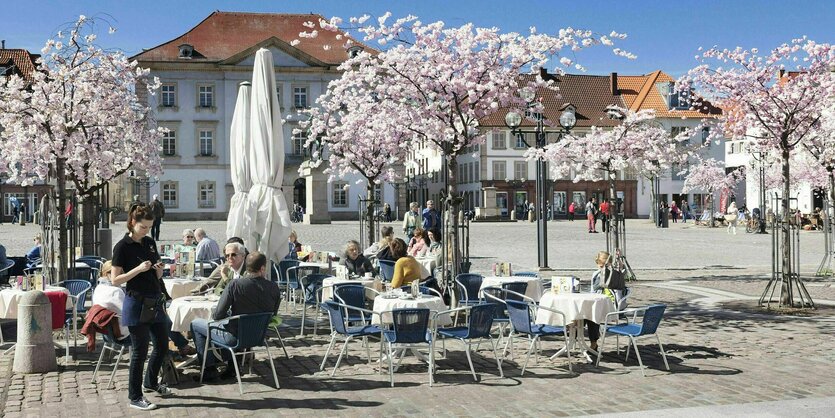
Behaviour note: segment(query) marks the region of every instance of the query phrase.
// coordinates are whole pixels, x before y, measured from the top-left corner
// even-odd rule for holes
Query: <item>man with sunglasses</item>
[[[241,239],[237,237],[232,237],[227,242],[224,248],[224,252],[225,262],[217,267],[199,286],[190,292],[194,294],[201,294],[211,290],[215,295],[220,295],[227,286],[231,280],[241,277],[242,273],[246,271],[245,258],[248,253]]]

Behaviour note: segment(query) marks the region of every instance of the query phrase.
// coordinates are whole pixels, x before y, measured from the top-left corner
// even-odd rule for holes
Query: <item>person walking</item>
[[[153,199],[149,207],[154,216],[154,222],[151,231],[151,236],[155,241],[159,241],[160,228],[162,220],[165,214],[165,208],[163,203],[158,199],[158,195],[154,193]]]
[[[420,223],[420,216],[419,207],[417,202],[411,202],[409,210],[404,216],[403,223],[403,231],[410,240],[413,235],[414,231]]]
[[[586,211],[586,214],[588,222],[588,233],[599,233],[596,230],[596,217],[597,213],[596,198],[592,197],[587,203],[585,207]]]
[[[689,215],[690,217],[690,207],[688,202],[686,199],[682,199],[681,203],[680,208],[682,212],[682,220],[685,224],[688,217]]]
[[[611,206],[609,199],[604,199],[600,204],[599,210],[601,222],[602,230],[605,234],[609,229],[609,222]]]
[[[575,204],[573,201],[569,204],[568,209],[568,220],[573,222],[575,217]]]
[[[439,214],[434,207],[434,203],[431,199],[426,202],[426,207],[423,211],[422,215],[423,225],[422,225],[424,230],[437,229],[441,229],[441,222]]]
[[[670,206],[670,210],[671,216],[673,223],[677,223],[679,211],[678,205],[677,207],[675,200],[673,200]]]
[[[529,202],[527,207],[528,211],[527,215],[528,217],[529,222],[534,222],[537,218],[535,210],[535,206],[533,202]]]
[[[391,207],[388,202],[384,204],[383,213],[383,217],[385,222],[392,222],[392,211]]]
[[[735,201],[731,201],[726,211],[725,218],[728,223],[727,233],[729,234],[732,232],[735,236],[736,232],[737,220],[739,212]]]

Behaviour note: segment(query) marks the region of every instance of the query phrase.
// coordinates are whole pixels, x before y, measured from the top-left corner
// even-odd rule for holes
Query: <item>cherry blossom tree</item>
[[[622,122],[611,130],[593,126],[586,135],[568,135],[559,142],[547,145],[542,151],[532,149],[527,152],[527,158],[543,158],[550,163],[552,173],[557,177],[565,177],[573,171],[575,182],[586,180],[591,181],[608,180],[610,198],[615,201],[611,211],[616,214],[620,211],[616,196],[616,180],[619,172],[630,169],[639,172],[655,172],[686,163],[694,150],[686,144],[693,132],[687,129],[673,137],[655,121],[655,111],[649,109],[636,112],[625,108],[613,107],[609,111],[620,116]],[[621,234],[619,222],[615,221],[607,231],[611,231],[614,247],[614,255],[628,267],[621,249]]]
[[[31,84],[14,75],[0,87],[0,143],[3,149],[0,165],[10,173],[11,181],[29,185],[35,178],[55,180],[59,213],[66,206],[67,182],[71,182],[76,192],[83,200],[83,243],[85,253],[93,253],[94,193],[108,182],[131,168],[154,174],[161,172],[161,161],[158,147],[161,131],[156,125],[151,112],[142,99],[141,88],[153,93],[159,84],[157,80],[149,80],[148,70],[140,68],[120,52],[105,51],[95,45],[95,22],[82,15],[76,22],[46,42]],[[60,215],[59,247],[64,255],[68,249],[66,218]],[[67,271],[67,256],[60,257],[59,279],[64,281]]]
[[[715,159],[710,158],[701,160],[691,165],[687,172],[683,188],[683,193],[698,192],[708,194],[710,201],[710,226],[714,227],[715,201],[715,192],[726,189],[730,190],[734,189],[737,184],[744,179],[745,173],[744,167],[740,167],[728,173],[723,162],[716,161]]]
[[[358,72],[347,72],[343,77],[330,83],[327,92],[317,99],[317,106],[308,110],[309,120],[300,125],[308,131],[307,146],[316,146],[312,156],[314,167],[327,158],[329,164],[325,171],[331,181],[352,174],[358,174],[366,179],[366,221],[368,242],[375,242],[374,219],[374,188],[385,182],[393,182],[398,180],[397,168],[404,164],[410,144],[411,133],[400,128],[405,121],[400,120],[401,113],[396,103],[378,100],[379,95],[387,87],[376,82],[376,78],[368,79]]]
[[[613,46],[613,39],[622,39],[626,36],[615,32],[607,36],[598,36],[589,31],[570,28],[560,30],[556,35],[540,34],[532,27],[529,34],[502,33],[496,28],[479,28],[467,23],[459,27],[447,27],[442,21],[426,24],[411,15],[387,24],[390,12],[377,19],[377,24],[368,23],[369,16],[349,19],[365,42],[375,41],[384,49],[380,54],[362,53],[341,65],[344,76],[374,80],[378,101],[396,104],[399,114],[397,119],[404,122],[385,135],[392,136],[405,131],[410,134],[412,148],[419,141],[438,151],[444,159],[446,170],[445,206],[451,226],[446,235],[456,249],[460,249],[456,216],[461,202],[457,192],[457,157],[464,154],[470,146],[483,143],[486,133],[479,128],[479,121],[503,108],[523,108],[527,105],[517,94],[521,87],[537,87],[556,88],[538,76],[539,71],[554,57],[558,57],[561,66],[583,69],[568,56],[584,48],[600,44]],[[318,26],[320,30],[338,31],[342,20],[335,18],[328,21],[320,20]],[[309,31],[300,33],[300,38],[317,37],[316,22],[308,22]],[[451,272],[456,275],[460,265],[458,251],[453,251]],[[519,76],[523,71],[538,75],[523,82]],[[614,53],[631,59],[635,56],[613,47]]]
[[[702,62],[677,81],[677,89],[684,92],[697,87],[704,98],[728,110],[722,114],[727,136],[733,139],[746,139],[749,143],[749,151],[773,154],[779,159],[783,181],[781,206],[782,236],[780,252],[782,257],[781,270],[784,296],[779,303],[783,306],[793,306],[791,284],[799,281],[799,272],[792,271],[789,199],[792,154],[805,147],[808,142],[822,134],[821,118],[828,104],[826,99],[835,95],[835,80],[829,72],[835,62],[835,48],[830,44],[819,44],[804,37],[781,45],[763,56],[756,48],[746,49],[739,47],[732,49],[709,48],[696,58]],[[703,103],[697,99],[692,102],[697,107]]]

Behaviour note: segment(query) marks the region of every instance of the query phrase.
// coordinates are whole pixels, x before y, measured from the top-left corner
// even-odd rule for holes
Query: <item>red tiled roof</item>
[[[184,34],[172,40],[133,56],[132,59],[140,61],[167,62],[219,62],[234,56],[265,41],[275,38],[298,51],[301,57],[320,65],[338,65],[347,59],[348,55],[344,46],[347,39],[373,53],[378,52],[343,33],[337,33],[324,30],[319,27],[319,19],[325,19],[319,14],[283,14],[228,12],[215,11],[204,20]],[[192,45],[194,49],[194,57],[189,60],[179,59],[179,47],[182,43]],[[300,38],[299,33],[317,30],[319,35],[315,38]],[[315,24],[313,30],[302,25],[309,21]],[[297,39],[301,42],[293,47],[288,44]],[[341,34],[342,39],[335,38]],[[330,49],[325,49],[326,44]]]
[[[657,87],[657,83],[667,83],[675,81],[660,69],[649,74],[637,76],[618,76],[619,89],[626,105],[630,110],[637,111],[647,109],[654,109],[657,117],[674,118],[697,118],[712,117],[721,114],[722,110],[714,106],[708,102],[704,102],[706,109],[688,110],[674,110],[668,109],[667,102]]]
[[[552,125],[558,126],[560,116],[565,105],[570,104],[574,106],[577,120],[576,127],[589,127],[593,126],[604,127],[616,126],[619,122],[608,117],[605,111],[606,107],[613,105],[623,108],[624,104],[620,96],[612,94],[609,76],[581,75],[565,74],[567,75],[547,75],[555,81],[554,85],[558,87],[559,91],[543,88],[537,90],[537,97],[543,100],[545,119],[551,121]],[[481,120],[480,125],[490,127],[505,127],[504,119],[507,109],[501,109]],[[524,118],[522,126],[533,126],[534,122]],[[532,80],[535,75],[527,74],[520,76],[524,80]]]
[[[35,61],[41,56],[38,54],[30,54],[27,50],[21,49],[0,49],[0,68],[6,68],[5,75],[10,76],[16,74],[20,76],[24,79],[31,82],[33,75],[37,68]]]

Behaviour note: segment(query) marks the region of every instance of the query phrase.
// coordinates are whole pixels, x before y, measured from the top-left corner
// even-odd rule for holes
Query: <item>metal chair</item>
[[[444,314],[448,314],[458,311],[467,311],[468,325],[463,327],[443,328],[435,330],[435,335],[444,339],[453,338],[462,342],[465,346],[465,351],[473,378],[477,382],[477,376],[475,372],[471,356],[470,347],[474,344],[478,345],[486,340],[490,342],[497,364],[500,373],[500,377],[504,377],[500,359],[496,347],[496,343],[490,333],[492,326],[497,305],[490,303],[484,303],[478,305],[460,308],[439,312],[435,314],[433,323],[437,324],[438,317]]]
[[[116,353],[116,360],[105,388],[110,388],[113,384],[113,380],[125,349],[127,347],[129,354],[131,349],[131,338],[128,336],[121,340],[116,340],[110,332],[102,332],[103,344],[100,356],[96,364],[92,378],[90,383],[95,383],[97,374],[103,361],[106,352],[108,351]]]
[[[458,302],[458,306],[471,306],[481,303],[480,291],[483,281],[483,276],[479,274],[469,273],[463,273],[457,275],[455,279],[456,293]],[[457,325],[460,312],[456,312],[455,319],[455,324]]]
[[[658,335],[657,330],[666,308],[665,304],[657,304],[641,308],[615,312],[607,314],[606,320],[602,326],[602,337],[597,356],[596,365],[599,365],[602,349],[607,332],[618,336],[622,335],[630,338],[631,346],[628,344],[625,360],[628,360],[630,348],[634,346],[636,354],[642,374],[645,378],[644,366],[635,340],[639,337],[655,335],[666,369],[669,371],[670,369],[663,346]],[[625,324],[607,325],[610,317],[614,317],[616,322],[620,314],[632,314],[632,319]],[[643,313],[641,323],[636,322],[640,312]]]
[[[434,355],[434,347],[432,335],[429,331],[429,322],[430,310],[423,308],[417,309],[397,309],[379,314],[392,319],[391,329],[382,331],[382,337],[381,344],[386,343],[388,350],[389,371],[391,387],[394,387],[393,371],[394,367],[393,362],[394,350],[398,348],[412,348],[425,345],[429,347],[429,372],[430,388],[433,383]],[[380,360],[382,364],[382,349]]]
[[[299,284],[303,294],[302,308],[302,312],[300,336],[304,336],[306,312],[309,306],[313,306],[316,310],[316,317],[314,321],[314,335],[318,330],[318,323],[321,312],[321,290],[324,279],[332,276],[325,274],[316,273],[306,275],[300,279]]]
[[[525,295],[527,291],[528,283],[526,282],[507,282],[501,284],[501,289],[509,291],[515,293],[513,294],[518,294]],[[514,297],[513,300],[519,300]]]
[[[516,272],[512,275],[519,277],[530,277],[534,278],[539,277],[538,273],[534,272]]]
[[[390,282],[392,281],[394,274],[395,262],[388,260],[379,260],[380,268],[380,274],[383,281]]]
[[[554,326],[542,324],[536,324],[531,319],[536,317],[531,315],[531,309],[544,309],[554,313],[562,317],[562,323],[565,323],[565,317],[563,313],[557,310],[528,303],[509,299],[505,301],[507,307],[514,333],[523,334],[527,336],[530,342],[525,361],[520,375],[524,374],[531,354],[538,340],[545,336],[558,335],[562,334],[567,348],[568,347],[568,332],[566,327],[562,326]],[[572,372],[572,366],[570,354],[568,348],[565,352],[568,362],[569,372]]]
[[[77,341],[76,337],[78,334],[77,325],[77,321],[79,317],[83,318],[86,314],[87,310],[85,306],[86,302],[87,294],[93,286],[88,281],[75,279],[76,280],[67,280],[58,284],[68,289],[70,293],[70,297],[73,301],[74,309],[65,310],[68,317],[65,322],[65,327],[68,334],[69,332],[69,326],[73,325],[74,344],[74,348],[77,349]]]
[[[274,363],[266,337],[268,326],[273,315],[272,312],[238,315],[218,321],[209,322],[207,339],[204,349],[200,381],[202,381],[209,349],[216,353],[219,349],[226,349],[230,351],[237,378],[240,393],[243,394],[240,370],[235,356],[254,353],[253,348],[263,346],[267,352],[268,360],[273,373],[276,389],[280,388]],[[227,332],[223,326],[231,321],[237,321],[237,336],[235,344],[227,344],[223,337],[214,334],[212,330]],[[250,374],[252,366],[250,361]]]
[[[374,313],[371,311],[353,306],[332,301],[325,301],[323,304],[324,309],[328,312],[332,330],[330,342],[327,349],[320,367],[320,371],[324,370],[328,356],[334,345],[338,335],[344,336],[343,346],[331,374],[332,378],[344,355],[347,354],[348,346],[352,339],[361,337],[365,346],[369,364],[371,363],[371,356],[367,337],[373,335],[381,335],[382,330],[379,326],[373,325],[364,325],[352,327],[348,326],[349,320],[342,312],[358,311],[363,316],[368,315],[369,319]]]
[[[337,303],[356,308],[344,313],[345,319],[349,324],[354,323],[361,323],[365,324],[371,320],[371,316],[365,314],[366,292],[366,288],[362,285],[347,283],[340,283],[333,286],[333,291],[334,299]]]
[[[419,286],[419,290],[420,294],[434,296],[438,297],[443,298],[443,296],[440,292],[433,288],[425,286]],[[411,292],[411,285],[405,285],[400,287],[400,291],[401,290],[407,293]]]
[[[506,300],[523,301],[532,304],[537,304],[534,300],[523,294],[519,293],[503,288],[490,286],[482,289],[482,293],[485,299],[492,302],[500,304],[494,315],[494,324],[499,323],[499,343],[503,339],[505,339],[505,344],[503,349],[502,356],[504,357],[510,347],[510,359],[514,358],[513,354],[514,350],[513,343],[513,334],[508,313],[505,304]],[[505,337],[504,330],[509,329],[507,336]]]

